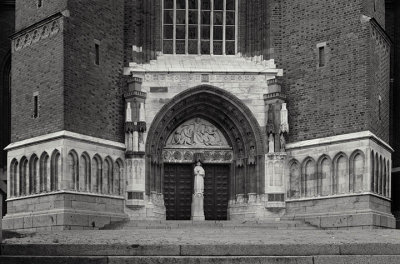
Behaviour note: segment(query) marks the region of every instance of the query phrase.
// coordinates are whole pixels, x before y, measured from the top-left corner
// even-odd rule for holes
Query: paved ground
[[[129,244],[152,245],[252,245],[269,245],[284,244],[291,245],[298,244],[302,245],[311,244],[333,244],[331,245],[374,243],[393,245],[400,245],[400,230],[337,230],[333,231],[313,230],[265,230],[261,228],[200,228],[193,227],[185,229],[160,229],[104,230],[41,232],[33,233],[7,234],[2,242],[7,245],[24,244],[104,244]]]

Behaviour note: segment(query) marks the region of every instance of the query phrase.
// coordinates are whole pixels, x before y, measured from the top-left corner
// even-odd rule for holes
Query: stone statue
[[[195,168],[194,169],[195,178],[194,181],[194,194],[204,194],[204,182],[205,172],[202,166],[200,161],[198,161]]]
[[[273,153],[275,152],[274,145],[274,137],[273,133],[270,133],[268,140],[269,144],[269,153]]]
[[[284,133],[281,133],[280,136],[280,152],[285,152],[286,145],[286,141]]]
[[[200,161],[198,161],[194,169],[194,189],[191,210],[191,219],[195,221],[203,221],[205,220],[204,211],[204,184],[205,170],[204,170]]]

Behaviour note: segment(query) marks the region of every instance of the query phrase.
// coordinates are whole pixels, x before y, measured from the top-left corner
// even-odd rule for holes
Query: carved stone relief
[[[167,147],[172,147],[176,148],[183,147],[198,148],[221,147],[225,147],[229,148],[229,146],[221,131],[209,122],[200,118],[196,118],[188,121],[179,126],[170,136],[167,141]]]

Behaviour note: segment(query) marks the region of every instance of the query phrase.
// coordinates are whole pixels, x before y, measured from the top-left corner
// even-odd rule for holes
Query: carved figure
[[[286,141],[284,133],[281,133],[280,136],[280,152],[285,152],[286,145]]]
[[[200,194],[203,195],[204,191],[204,182],[205,172],[200,161],[198,161],[194,169],[194,173],[195,177],[194,182],[194,195]]]
[[[275,152],[274,145],[274,137],[273,133],[270,133],[268,140],[269,142],[269,153],[273,153]]]

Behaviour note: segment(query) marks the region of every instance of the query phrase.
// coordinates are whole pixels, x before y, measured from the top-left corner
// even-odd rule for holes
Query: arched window
[[[48,187],[48,176],[50,175],[49,170],[50,169],[49,162],[49,155],[45,152],[41,155],[40,160],[40,168],[39,187],[39,191],[41,192],[45,192],[49,190]]]
[[[290,183],[288,195],[289,198],[300,198],[300,173],[300,167],[299,163],[295,160],[291,162],[290,167],[289,183]]]
[[[57,150],[55,150],[52,154],[50,168],[51,168],[50,173],[50,189],[51,191],[55,191],[58,190],[58,184],[60,173],[60,163],[61,161],[60,156],[60,152]]]
[[[382,157],[380,155],[377,161],[378,165],[378,176],[377,181],[378,185],[377,188],[377,192],[378,194],[382,194],[382,184],[383,172],[382,168],[383,169]]]
[[[390,165],[390,161],[387,161],[387,172],[386,187],[386,196],[390,198],[390,185],[391,179],[390,181],[391,176],[390,169],[391,168]]]
[[[304,175],[303,180],[304,178],[305,191],[306,197],[311,197],[316,196],[317,192],[317,182],[315,172],[315,162],[310,158],[309,158],[305,161],[304,166],[303,173]]]
[[[122,163],[121,159],[118,159],[115,164],[114,175],[114,194],[118,195],[122,195],[123,173],[123,167],[124,169],[123,162]]]
[[[26,157],[22,157],[20,163],[20,183],[19,194],[22,195],[26,195],[27,193],[27,182],[26,182],[28,178],[28,161]]]
[[[365,162],[364,153],[361,151],[357,150],[351,155],[350,164],[350,191],[353,192],[359,192],[363,191],[364,187],[364,176]]]
[[[340,194],[349,193],[349,186],[348,165],[348,160],[346,156],[342,153],[336,156],[335,161],[335,179],[337,180],[336,185],[336,193]]]
[[[374,162],[374,187],[373,192],[378,193],[379,183],[379,158],[377,153],[375,153]]]
[[[92,160],[92,182],[93,186],[92,190],[95,192],[100,193],[102,192],[103,183],[102,178],[102,161],[99,155],[96,154]]]
[[[326,196],[331,194],[332,190],[332,175],[331,160],[326,156],[324,156],[321,160],[319,164],[319,173],[321,186],[320,189],[320,193],[322,196]]]
[[[81,156],[80,162],[81,170],[80,174],[83,179],[84,182],[83,183],[84,185],[80,187],[85,191],[91,192],[91,169],[90,158],[89,156],[85,151]]]
[[[385,196],[386,196],[386,182],[387,174],[386,163],[386,159],[383,159],[383,171],[382,175],[383,173],[382,184],[382,195]]]
[[[38,168],[38,157],[34,154],[33,154],[30,159],[29,164],[29,194],[33,194],[37,192],[37,186]]]
[[[72,150],[68,153],[67,162],[67,175],[69,176],[70,184],[70,188],[73,190],[79,190],[79,171],[78,156],[74,150]]]
[[[103,189],[103,193],[111,194],[113,189],[113,163],[111,158],[110,157],[106,157],[104,164],[104,168]]]
[[[10,192],[9,197],[14,197],[18,195],[17,183],[18,179],[18,161],[15,159],[13,159],[10,165]]]

